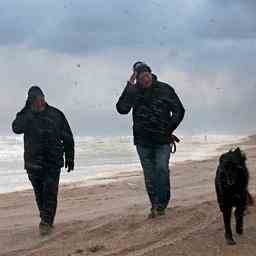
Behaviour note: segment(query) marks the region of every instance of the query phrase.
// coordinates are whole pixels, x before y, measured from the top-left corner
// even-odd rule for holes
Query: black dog
[[[240,236],[243,232],[243,221],[244,213],[249,202],[252,198],[248,191],[249,173],[246,164],[246,157],[244,153],[238,148],[232,152],[232,150],[222,155],[219,160],[219,164],[216,175],[215,182],[218,203],[223,214],[224,223],[225,227],[225,236],[227,244],[232,245],[236,244],[234,240],[232,235],[231,222],[231,216],[233,207],[235,207],[236,231]]]

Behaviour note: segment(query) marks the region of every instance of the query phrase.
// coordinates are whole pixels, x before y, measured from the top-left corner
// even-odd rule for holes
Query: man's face
[[[36,112],[41,112],[45,109],[46,101],[45,103],[45,98],[41,96],[37,96],[33,102],[32,107],[32,109]]]
[[[151,87],[152,83],[152,74],[149,72],[144,72],[140,74],[139,73],[138,80],[137,78],[139,84],[144,88],[148,88]]]

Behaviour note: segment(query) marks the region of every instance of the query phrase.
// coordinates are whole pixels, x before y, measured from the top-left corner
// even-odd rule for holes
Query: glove
[[[171,145],[172,143],[171,152],[172,153],[174,153],[172,154],[176,153],[176,148],[177,150],[176,146],[177,145],[175,144],[180,142],[180,139],[176,136],[173,134],[171,134],[169,138],[169,141]]]
[[[170,134],[169,137],[169,142],[172,143],[179,143],[180,141],[180,139],[176,136],[174,134]]]
[[[69,169],[66,171],[69,172],[70,172],[74,170],[74,161],[69,159],[66,159],[65,162],[65,168]]]
[[[172,136],[173,141],[179,143],[180,141],[180,140],[177,136],[176,137],[173,133]]]

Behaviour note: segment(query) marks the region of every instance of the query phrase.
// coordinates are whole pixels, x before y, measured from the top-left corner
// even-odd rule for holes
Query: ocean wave
[[[117,172],[132,171],[140,169],[139,160],[133,142],[133,138],[129,136],[103,137],[79,136],[75,137],[76,145],[76,170],[68,175],[63,171],[61,182],[67,183],[72,182],[87,181],[98,176],[110,176]],[[23,170],[23,143],[22,136],[0,136],[0,169],[1,173],[0,186],[0,192],[14,191],[23,186],[28,184],[25,170]],[[182,142],[177,145],[177,153],[172,156],[172,162],[180,162],[188,160],[203,160],[219,154],[219,148],[227,144],[235,145],[245,138],[245,136],[221,135],[206,135],[180,136]]]

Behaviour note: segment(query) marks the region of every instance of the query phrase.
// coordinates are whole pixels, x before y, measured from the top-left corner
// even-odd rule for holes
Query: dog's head
[[[223,174],[225,178],[225,182],[227,186],[232,186],[236,185],[239,181],[239,177],[241,177],[241,174],[247,170],[245,162],[246,162],[246,157],[245,153],[241,151],[239,147],[234,150],[231,150],[221,156],[219,160],[219,165]]]

